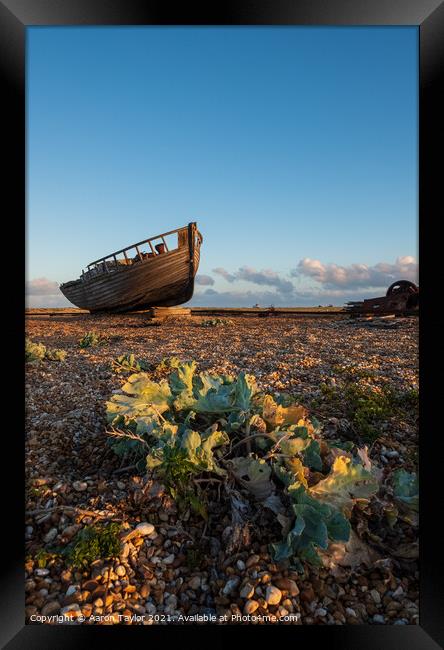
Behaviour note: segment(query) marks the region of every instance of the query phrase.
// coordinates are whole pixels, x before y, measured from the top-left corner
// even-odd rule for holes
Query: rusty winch
[[[352,315],[370,314],[385,315],[391,314],[400,315],[412,315],[418,313],[419,309],[419,287],[412,282],[407,280],[400,280],[391,284],[387,290],[386,295],[382,297],[367,299],[360,301],[348,302],[345,309]]]

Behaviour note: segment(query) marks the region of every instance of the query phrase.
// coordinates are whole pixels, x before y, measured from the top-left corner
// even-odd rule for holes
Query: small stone
[[[74,490],[81,492],[85,491],[88,487],[88,485],[86,482],[78,481],[74,481],[72,485],[73,485]]]
[[[234,576],[227,581],[223,589],[223,595],[227,595],[231,593],[235,590],[238,585],[240,581],[240,579],[238,576]]]
[[[37,478],[33,480],[32,483],[34,487],[40,487],[47,484],[48,482],[48,478]]]
[[[172,564],[175,560],[175,555],[173,554],[171,554],[162,559],[163,563],[164,564],[168,565]]]
[[[346,615],[356,618],[357,618],[357,616],[355,610],[349,607],[348,606],[345,610]]]
[[[90,592],[94,592],[99,586],[99,583],[95,580],[87,580],[82,586],[83,589]]]
[[[279,618],[281,618],[286,616],[290,613],[289,612],[285,607],[281,606],[279,606],[277,614]]]
[[[74,594],[77,590],[76,586],[72,585],[70,585],[67,590],[65,595],[68,596],[70,596]]]
[[[241,571],[245,570],[246,567],[245,562],[239,559],[236,563],[236,565],[239,571]]]
[[[323,618],[323,617],[327,616],[328,611],[324,608],[317,608],[319,609],[315,610],[315,616]]]
[[[247,582],[241,589],[240,591],[240,595],[242,598],[249,599],[254,595],[254,590],[255,592],[254,586],[250,583]]]
[[[282,592],[276,587],[272,585],[267,586],[267,587],[265,599],[268,605],[278,605],[282,598]]]
[[[147,602],[145,606],[146,612],[151,615],[153,615],[157,612],[157,608],[156,607],[153,603]]]
[[[201,579],[199,576],[195,576],[191,578],[188,583],[189,588],[195,591],[201,586]]]
[[[297,596],[299,593],[299,589],[295,581],[288,578],[281,578],[274,581],[275,585],[280,589],[288,592],[292,596]]]
[[[81,528],[81,526],[77,524],[73,525],[70,525],[63,529],[62,533],[62,537],[66,538],[67,540],[71,540]]]
[[[153,525],[147,522],[142,522],[136,526],[135,531],[136,532],[141,535],[146,536],[151,534],[154,532],[155,528]]]
[[[245,615],[249,615],[255,612],[259,607],[259,603],[255,600],[247,600],[244,606],[243,612]]]
[[[77,603],[74,603],[62,608],[60,613],[63,615],[68,614],[78,614],[81,612],[80,607]]]
[[[43,538],[45,543],[49,543],[53,541],[57,536],[58,532],[57,528],[53,528],[49,530],[49,531]]]
[[[259,555],[251,555],[246,562],[246,568],[250,568],[250,567],[255,565],[259,563],[260,559]]]
[[[308,588],[303,589],[300,596],[302,600],[307,602],[311,602],[315,599],[315,595],[314,591],[312,587],[308,587]]]
[[[49,575],[49,570],[45,568],[36,568],[34,572],[36,576],[40,577],[44,577]]]
[[[393,591],[392,597],[397,598],[403,595],[404,593],[404,591],[401,585],[400,584],[394,592]]]
[[[117,488],[122,490],[126,487],[124,482],[120,481],[118,481],[117,484]]]
[[[379,614],[375,614],[373,617],[373,622],[379,624],[384,624],[385,622],[385,617]]]
[[[54,614],[60,610],[61,606],[59,602],[57,601],[53,601],[48,603],[42,608],[41,613],[44,616],[49,616]]]
[[[372,597],[372,598],[375,603],[376,604],[380,604],[381,600],[381,597],[379,591],[375,589],[371,589],[370,592],[369,592]]]
[[[126,570],[125,566],[121,565],[118,565],[115,571],[116,575],[120,577],[124,577],[126,574]]]
[[[176,595],[173,594],[169,596],[168,597],[165,602],[166,606],[172,609],[173,610],[175,610],[177,606],[177,599]]]
[[[126,559],[129,555],[130,551],[130,544],[128,543],[124,543],[122,546],[120,554],[120,558],[122,559]]]

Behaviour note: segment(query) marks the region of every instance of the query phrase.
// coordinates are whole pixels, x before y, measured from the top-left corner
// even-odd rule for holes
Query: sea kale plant
[[[147,468],[159,477],[177,500],[184,499],[205,517],[205,506],[202,502],[201,483],[212,482],[221,484],[234,503],[242,499],[253,514],[263,507],[274,514],[283,532],[270,547],[276,561],[289,560],[292,565],[302,569],[302,561],[319,564],[321,560],[317,550],[326,550],[331,542],[347,542],[350,535],[350,515],[356,500],[367,500],[378,490],[378,482],[365,449],[357,450],[356,454],[329,445],[321,438],[318,423],[309,417],[306,409],[286,394],[267,394],[258,389],[254,376],[242,372],[236,377],[197,371],[195,361],[181,363],[175,358],[166,377],[154,382],[147,372],[133,373],[124,384],[120,393],[113,395],[107,405],[107,417],[110,425],[111,443],[116,453],[143,457]]]
[[[149,364],[145,361],[141,359],[136,359],[134,354],[127,354],[125,355],[121,355],[115,358],[111,363],[112,370],[117,374],[122,373],[130,372],[134,373],[135,372],[144,371],[149,369]]]
[[[25,361],[32,363],[39,362],[45,359],[53,361],[64,361],[67,353],[63,350],[59,349],[50,349],[41,343],[36,343],[25,337]]]
[[[94,347],[106,343],[106,338],[99,333],[94,331],[88,331],[79,341],[79,345],[81,348]]]

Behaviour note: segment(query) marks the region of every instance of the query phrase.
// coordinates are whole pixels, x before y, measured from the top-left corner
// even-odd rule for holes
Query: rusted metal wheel
[[[387,296],[398,293],[407,293],[412,294],[419,293],[419,288],[413,282],[405,280],[401,280],[395,282],[391,284],[387,290],[386,295]]]

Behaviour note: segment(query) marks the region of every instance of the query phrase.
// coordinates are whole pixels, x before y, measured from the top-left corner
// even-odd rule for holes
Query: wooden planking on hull
[[[202,239],[194,224],[189,224],[188,228],[180,231],[188,231],[189,239],[187,243],[182,237],[182,244],[177,249],[163,253],[116,271],[104,272],[87,279],[66,283],[60,287],[62,292],[75,306],[92,311],[107,311],[118,312],[140,310],[155,305],[171,306],[187,302],[192,296],[194,288],[194,279],[200,260],[199,250]]]

